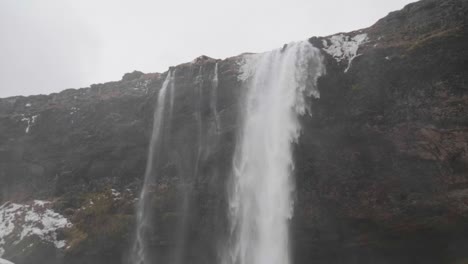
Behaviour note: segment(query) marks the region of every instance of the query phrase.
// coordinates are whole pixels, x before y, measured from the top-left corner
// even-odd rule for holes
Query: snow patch
[[[151,80],[147,79],[145,80],[139,80],[132,89],[136,91],[144,91],[146,95],[148,93],[149,85],[151,82]]]
[[[4,259],[0,258],[0,264],[14,264],[14,263]]]
[[[323,50],[335,58],[336,61],[339,62],[346,60],[348,63],[348,65],[344,72],[346,73],[350,68],[353,60],[361,54],[358,54],[358,50],[360,46],[368,41],[368,37],[366,33],[360,34],[355,36],[351,38],[343,34],[336,35],[332,36],[327,40],[323,40],[323,46],[324,46]]]
[[[76,113],[81,109],[76,107],[71,107],[70,112],[71,110],[70,115],[74,115]]]
[[[111,189],[113,199],[116,200],[120,200],[121,198],[121,193],[114,189]]]
[[[38,236],[41,240],[53,243],[58,248],[62,248],[66,245],[65,241],[61,241],[57,239],[57,230],[59,229],[71,227],[72,225],[66,218],[50,209],[51,203],[47,201],[36,200],[27,204],[6,203],[0,206],[0,258],[4,253],[5,249],[3,248],[8,244],[17,244],[26,238],[33,236]]]
[[[35,200],[33,201],[34,205],[43,207],[48,204],[49,204],[51,203],[47,201]]]
[[[24,106],[27,107],[31,107],[32,106],[31,103],[28,103]]]
[[[30,129],[36,121],[38,116],[40,115],[35,115],[31,117],[24,117],[24,114],[23,117],[20,121],[27,122],[27,126],[25,130],[25,132],[27,135],[30,131]]]

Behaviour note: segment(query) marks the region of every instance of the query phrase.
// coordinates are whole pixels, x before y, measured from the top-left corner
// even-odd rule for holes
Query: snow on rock
[[[74,115],[75,114],[81,109],[76,107],[71,107],[70,111],[70,115]]]
[[[25,133],[29,133],[30,129],[35,122],[36,122],[37,118],[40,115],[35,115],[31,117],[24,117],[20,120],[22,121],[26,121],[27,122],[27,126],[25,130]]]
[[[359,34],[351,38],[343,34],[340,34],[332,36],[327,40],[323,40],[323,46],[324,46],[323,50],[335,58],[336,61],[339,62],[345,60],[349,63],[345,71],[346,73],[350,69],[352,62],[356,57],[361,56],[358,53],[359,46],[367,42],[368,38],[367,34]]]
[[[147,79],[145,80],[139,80],[135,85],[132,90],[143,91],[147,94],[148,93],[149,85],[151,82],[152,81]]]
[[[50,209],[51,203],[47,201],[36,200],[26,204],[6,203],[0,206],[0,258],[4,253],[4,247],[9,244],[17,244],[26,238],[33,236],[38,236],[41,240],[52,243],[58,248],[62,248],[66,245],[64,241],[57,240],[57,230],[73,226],[66,218]]]
[[[111,189],[112,196],[114,200],[120,200],[121,198],[121,193],[118,191],[114,189]]]
[[[15,264],[7,260],[0,258],[0,264]]]

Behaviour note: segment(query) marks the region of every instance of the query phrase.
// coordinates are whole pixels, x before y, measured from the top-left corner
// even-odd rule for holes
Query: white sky
[[[370,26],[391,11],[397,10],[414,0],[223,0],[125,0],[0,0],[0,97],[57,92],[64,89],[85,87],[95,83],[119,80],[124,73],[136,70],[147,72],[165,72],[168,67],[190,61],[201,54],[216,58],[225,58],[245,52],[258,52],[270,50],[292,41],[354,30]]]

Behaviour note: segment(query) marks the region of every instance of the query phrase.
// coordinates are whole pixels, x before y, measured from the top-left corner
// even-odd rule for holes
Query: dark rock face
[[[454,263],[461,258],[466,258],[467,247],[466,234],[468,163],[467,147],[468,99],[467,94],[468,62],[466,26],[468,7],[467,1],[421,1],[389,15],[370,28],[363,31],[369,34],[369,42],[360,47],[360,56],[355,59],[348,73],[344,74],[331,57],[327,56],[327,75],[320,79],[321,99],[313,102],[313,118],[304,118],[304,133],[297,149],[298,199],[295,224],[298,263],[307,262],[311,259],[321,259],[328,264],[330,256],[337,263]],[[320,39],[314,39],[315,45],[320,45]]]
[[[132,71],[134,72],[124,74],[123,78],[122,76],[122,81],[131,81],[139,78],[144,75],[144,73],[139,71]]]
[[[346,74],[346,65],[324,52],[327,74],[319,79],[320,99],[311,101],[313,116],[302,116],[303,132],[295,150],[297,193],[295,213],[292,223],[293,263],[463,263],[468,261],[468,32],[468,2],[463,0],[422,0],[390,14],[368,29],[344,34],[352,37],[366,32],[369,39],[361,47]],[[40,199],[55,201],[54,209],[69,218],[74,227],[61,232],[68,245],[62,252],[41,244],[23,253],[20,247],[3,255],[18,263],[126,263],[133,238],[135,205],[142,183],[157,94],[166,75],[134,72],[125,75],[121,81],[94,85],[85,89],[63,91],[58,94],[0,99],[0,203],[11,201],[19,202]],[[203,56],[192,62],[175,67],[175,88],[173,118],[165,127],[165,145],[159,159],[157,180],[151,188],[154,192],[155,225],[151,244],[159,263],[217,263],[226,229],[226,209],[225,194],[230,172],[242,95],[242,84],[237,80],[239,56],[220,61]],[[218,62],[219,86],[215,97],[220,127],[215,124],[216,117],[211,106],[213,70]],[[311,42],[320,49],[327,38],[311,38]],[[111,189],[117,190],[121,195],[116,199]]]

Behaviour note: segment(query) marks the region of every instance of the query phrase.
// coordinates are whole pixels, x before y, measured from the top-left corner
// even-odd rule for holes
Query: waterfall
[[[243,81],[246,89],[242,117],[242,124],[233,160],[232,184],[229,196],[231,235],[229,246],[224,262],[231,264],[289,264],[289,222],[293,214],[293,194],[294,189],[292,148],[300,133],[300,127],[298,116],[306,113],[305,96],[320,97],[316,85],[317,78],[324,73],[320,51],[305,41],[287,45],[281,49],[261,54],[244,56],[244,61],[239,78]]]
[[[175,91],[175,81],[176,69],[174,69],[172,74],[170,74],[170,81],[169,79],[170,87],[170,93],[169,98],[170,96],[170,101],[169,116],[172,117],[174,105]]]
[[[214,70],[214,76],[212,80],[212,87],[210,97],[210,108],[212,112],[214,117],[215,127],[216,134],[220,134],[220,128],[219,115],[217,111],[217,92],[219,83],[218,74],[218,63],[216,62]]]
[[[172,257],[171,264],[181,264],[185,261],[188,251],[188,242],[190,222],[192,218],[193,195],[196,182],[199,172],[200,161],[204,146],[203,141],[203,131],[202,108],[203,97],[202,92],[204,83],[203,76],[203,66],[200,66],[197,74],[194,80],[194,99],[196,100],[194,113],[194,118],[196,122],[196,140],[194,135],[193,139],[196,142],[194,152],[194,161],[190,177],[188,177],[182,181],[180,191],[182,198],[180,209],[181,218],[178,223],[176,232],[174,233],[176,244]]]
[[[152,227],[150,206],[151,194],[150,186],[153,184],[156,177],[155,172],[157,165],[159,151],[161,147],[161,136],[164,126],[164,122],[165,118],[171,119],[171,116],[165,117],[165,110],[166,92],[169,86],[171,91],[170,106],[172,109],[173,99],[173,86],[174,78],[173,73],[169,71],[163,84],[159,92],[153,119],[153,125],[151,139],[149,147],[146,168],[144,178],[144,183],[141,191],[137,208],[137,223],[136,236],[132,252],[131,259],[131,264],[146,264],[150,263],[147,252],[147,238],[148,232]],[[170,115],[172,111],[170,108]]]

